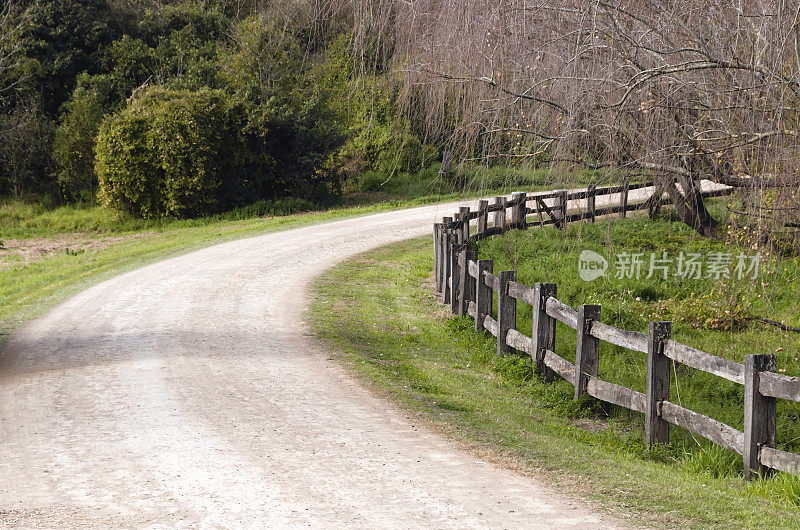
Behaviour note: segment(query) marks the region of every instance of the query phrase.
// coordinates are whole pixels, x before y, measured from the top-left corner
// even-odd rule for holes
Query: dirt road
[[[389,242],[430,233],[432,223],[455,209],[449,204],[375,215],[226,243],[142,268],[88,289],[21,330],[9,343],[0,361],[0,526],[257,527],[273,526],[352,527],[614,527],[618,523],[556,493],[536,481],[486,463],[421,427],[352,381],[308,334],[301,320],[307,283],[323,270],[355,254]]]

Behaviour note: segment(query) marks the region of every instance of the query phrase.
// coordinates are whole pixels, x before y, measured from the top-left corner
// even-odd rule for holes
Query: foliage
[[[249,163],[264,167],[263,157],[267,156],[273,165],[270,179],[259,178],[258,170],[248,169],[260,197],[273,197],[294,194],[320,201],[328,200],[338,192],[338,171],[331,159],[332,154],[341,144],[345,135],[340,108],[343,87],[332,83],[319,73],[319,68],[304,57],[298,38],[300,29],[263,15],[241,21],[235,28],[234,43],[221,52],[220,84],[233,92],[249,109],[245,133],[248,143]]]
[[[55,133],[53,148],[53,157],[56,167],[57,182],[64,197],[71,200],[80,199],[91,202],[98,181],[94,171],[94,146],[99,127],[106,113],[115,99],[113,81],[109,76],[81,74],[77,86],[71,98],[65,105],[61,120]]]
[[[413,129],[410,120],[398,113],[400,82],[394,75],[355,75],[352,37],[348,34],[343,34],[331,41],[325,52],[325,59],[316,69],[313,75],[323,84],[330,87],[336,93],[348,93],[348,97],[338,101],[337,112],[347,128],[347,140],[335,155],[337,164],[341,167],[345,179],[357,180],[360,176],[375,173],[383,175],[383,182],[398,175],[416,173],[436,162],[440,154],[433,146],[425,144]]]
[[[738,331],[746,328],[752,321],[752,303],[748,296],[752,291],[749,280],[739,281],[723,278],[706,292],[700,292],[671,304],[675,307],[672,310],[682,321],[698,329],[708,329],[730,331]]]
[[[106,50],[104,60],[104,68],[115,89],[117,101],[123,101],[129,97],[135,89],[149,82],[158,72],[156,52],[142,40],[125,35],[111,44]]]
[[[0,193],[12,193],[16,196],[30,196],[44,189],[48,189],[50,184],[46,178],[50,171],[49,156],[53,132],[51,123],[36,107],[19,104],[6,114],[0,114]]]
[[[34,2],[30,8],[28,22],[20,38],[26,56],[38,62],[41,68],[36,82],[41,88],[42,109],[48,116],[56,116],[62,104],[66,101],[75,85],[77,77],[82,72],[96,73],[99,69],[102,48],[108,45],[117,37],[122,35],[123,29],[119,20],[106,0],[53,0]]]
[[[144,92],[123,110],[103,123],[98,137],[96,167],[104,203],[147,218],[167,215],[183,217],[218,211],[239,203],[244,183],[237,162],[241,156],[240,127],[238,121],[241,117],[228,97],[221,91],[202,89],[198,91],[151,89]]]
[[[352,5],[337,2],[320,10],[312,5],[218,1],[151,4],[105,0],[37,0],[16,5],[13,16],[3,18],[7,38],[0,39],[0,136],[15,135],[3,148],[3,159],[9,161],[0,176],[0,193],[33,194],[62,202],[94,201],[99,186],[95,167],[108,171],[102,202],[145,215],[204,215],[251,202],[293,195],[320,203],[338,199],[342,177],[355,181],[365,172],[382,172],[396,179],[423,169],[437,158],[436,150],[423,143],[408,120],[397,119],[398,83],[388,74],[365,76],[354,71]],[[217,89],[228,110],[229,129],[213,138],[210,130],[199,134],[195,146],[184,123],[184,143],[170,144],[175,161],[166,160],[168,148],[153,141],[154,126],[165,127],[164,134],[177,133],[165,118],[150,125],[140,112],[145,100],[153,102],[153,88],[169,93],[207,94]],[[218,182],[206,174],[188,178],[189,170],[220,171],[210,167],[209,143],[218,143],[222,153],[236,153],[234,174]],[[118,136],[124,133],[131,161],[112,162],[106,155],[123,152],[108,143],[114,127]],[[139,191],[117,194],[120,164],[130,162],[139,168],[122,179]],[[144,153],[152,143],[161,153],[145,164]],[[108,120],[104,146],[96,145],[103,121]],[[107,158],[95,160],[97,152]]]
[[[233,29],[233,42],[221,51],[219,81],[236,93],[238,97],[246,101],[257,102],[292,91],[302,74],[303,50],[300,43],[293,36],[291,26],[287,27],[280,21],[263,14],[239,22]]]
[[[216,42],[224,39],[228,28],[229,22],[221,11],[213,6],[209,7],[204,6],[202,2],[194,2],[181,1],[174,3],[148,9],[136,20],[136,32],[150,47],[155,47],[162,41],[177,32],[184,32],[184,35],[190,35],[192,39],[204,42]]]

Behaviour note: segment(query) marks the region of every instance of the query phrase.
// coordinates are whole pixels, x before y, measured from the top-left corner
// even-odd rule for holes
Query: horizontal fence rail
[[[517,282],[515,271],[494,272],[492,260],[481,260],[469,247],[472,242],[515,229],[551,225],[563,228],[567,223],[584,220],[593,222],[599,216],[617,214],[623,218],[628,211],[648,209],[651,214],[669,202],[660,188],[646,182],[571,191],[559,190],[533,194],[515,193],[510,197],[496,197],[493,204],[481,199],[476,212],[466,208],[434,225],[434,271],[437,291],[457,315],[473,317],[476,331],[485,331],[496,337],[498,354],[517,352],[530,356],[538,372],[549,382],[559,376],[574,386],[576,400],[587,396],[645,414],[645,443],[650,444],[669,443],[669,425],[675,425],[742,455],[746,478],[767,475],[773,469],[800,475],[800,455],[776,449],[776,398],[800,402],[800,378],[777,374],[776,355],[747,355],[744,365],[671,340],[670,322],[652,322],[647,333],[620,329],[601,322],[599,305],[584,305],[574,308],[556,298],[556,284],[539,283],[530,286]],[[743,431],[670,401],[671,365],[678,363],[744,386]],[[645,354],[647,361],[645,394],[601,379],[598,375],[600,341]],[[572,363],[555,353],[556,321],[576,331],[576,362]],[[517,306],[520,302],[532,306],[533,320],[531,337],[516,329]],[[629,190],[652,188],[652,194],[642,202],[629,201]],[[596,197],[618,195],[618,203],[596,209]],[[704,196],[726,195],[732,191],[728,188],[703,192]],[[476,233],[470,234],[470,221],[476,221]]]

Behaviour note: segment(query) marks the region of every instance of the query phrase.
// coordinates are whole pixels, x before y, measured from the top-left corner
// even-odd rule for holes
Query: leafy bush
[[[140,39],[135,39],[126,35],[115,41],[107,48],[104,60],[104,65],[117,93],[118,100],[123,101],[131,95],[132,91],[151,80],[159,71],[157,61],[156,52]]]
[[[186,31],[199,41],[210,42],[221,40],[225,38],[229,23],[224,14],[219,8],[204,6],[202,2],[181,1],[146,10],[139,18],[137,32],[148,45],[155,47],[165,37],[181,31]]]
[[[101,197],[104,203],[145,218],[164,216],[188,217],[211,213],[234,206],[241,201],[243,184],[239,165],[242,158],[242,146],[239,134],[241,113],[223,92],[206,88],[195,91],[155,89],[145,91],[127,107],[104,122],[97,139],[95,168],[99,179]]]
[[[248,110],[247,124],[244,133],[247,143],[249,179],[261,198],[271,198],[294,195],[320,202],[327,202],[338,193],[338,168],[331,156],[344,140],[343,118],[339,106],[346,97],[346,86],[335,83],[320,69],[319,58],[310,61],[302,51],[302,30],[266,14],[240,21],[234,29],[235,37],[220,53],[219,83],[232,91]],[[268,165],[271,170],[266,174],[262,169]]]
[[[182,0],[150,5],[110,0],[21,0],[0,23],[0,58],[6,58],[0,77],[0,194],[47,198],[58,203],[96,200],[100,184],[96,170],[105,171],[101,201],[144,217],[205,215],[251,202],[293,196],[317,203],[329,203],[339,197],[343,176],[351,187],[386,191],[387,178],[393,187],[419,186],[407,177],[431,166],[439,154],[423,141],[411,118],[398,117],[399,84],[393,75],[375,68],[367,74],[355,70],[353,27],[346,8],[339,14],[322,14],[311,5],[292,5],[292,9],[253,1],[211,0],[199,3]],[[169,108],[179,113],[172,121]]]

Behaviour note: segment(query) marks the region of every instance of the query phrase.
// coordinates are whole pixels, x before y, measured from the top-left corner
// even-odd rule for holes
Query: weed
[[[697,473],[706,474],[714,478],[739,476],[742,471],[742,460],[739,455],[718,445],[705,442],[694,450],[685,452],[681,464],[686,469],[692,472]]]
[[[778,472],[767,478],[760,478],[747,484],[747,488],[750,493],[756,496],[763,497],[782,504],[786,502],[795,506],[800,506],[800,476],[790,474],[782,472]]]

